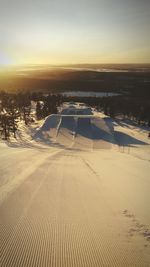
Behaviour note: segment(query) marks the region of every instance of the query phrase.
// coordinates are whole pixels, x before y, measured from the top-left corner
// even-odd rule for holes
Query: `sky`
[[[0,0],[0,65],[11,64],[69,64],[92,63],[150,63],[150,0],[58,0]]]

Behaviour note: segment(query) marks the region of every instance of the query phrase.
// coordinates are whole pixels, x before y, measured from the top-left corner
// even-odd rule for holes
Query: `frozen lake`
[[[115,96],[119,95],[119,94],[111,92],[101,92],[85,91],[68,91],[61,93],[65,96],[72,96],[87,97],[102,97]]]

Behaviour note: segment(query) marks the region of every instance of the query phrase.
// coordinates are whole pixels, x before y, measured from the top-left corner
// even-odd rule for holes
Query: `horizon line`
[[[114,62],[106,63],[89,63],[85,62],[87,63],[71,63],[59,64],[43,63],[21,63],[17,64],[19,63],[2,64],[0,62],[0,67],[6,67],[13,66],[11,67],[15,66],[13,67],[22,66],[61,66],[59,67],[64,66],[69,66],[84,65],[150,65],[150,61],[148,64],[148,62],[144,63],[145,62],[141,63],[142,62],[138,63],[112,63]]]

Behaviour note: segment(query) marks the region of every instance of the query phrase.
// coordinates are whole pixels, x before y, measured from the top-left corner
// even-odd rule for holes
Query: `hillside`
[[[86,267],[113,266],[117,267],[150,266],[150,215],[149,210],[150,196],[149,192],[150,184],[150,140],[148,136],[148,128],[138,127],[128,121],[114,120],[85,106],[81,103],[65,103],[58,115],[50,115],[44,121],[36,122],[28,128],[21,122],[17,135],[17,140],[13,139],[8,142],[0,141],[0,222],[1,226],[0,231],[1,240],[0,245],[2,266],[36,266],[69,267],[76,266]]]

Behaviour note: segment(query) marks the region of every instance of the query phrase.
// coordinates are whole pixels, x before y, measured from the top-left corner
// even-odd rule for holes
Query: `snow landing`
[[[68,147],[76,149],[88,149],[92,150],[93,149],[110,148],[114,142],[114,132],[113,125],[112,121],[107,118],[102,118],[93,114],[93,110],[85,106],[81,103],[76,103],[72,102],[68,104],[66,102],[62,108],[60,114],[56,115],[52,115],[48,116],[43,124],[40,128],[35,135],[35,139],[48,143],[52,145],[57,144],[63,147]]]

